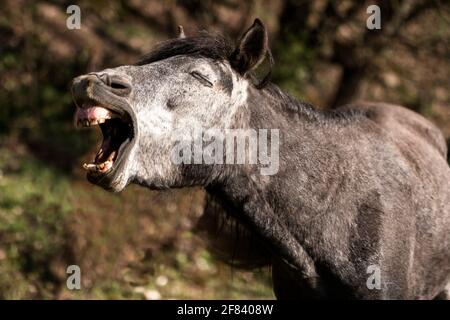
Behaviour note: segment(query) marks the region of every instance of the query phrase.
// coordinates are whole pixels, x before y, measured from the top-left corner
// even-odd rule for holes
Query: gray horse
[[[93,162],[85,165],[88,181],[118,193],[131,182],[154,189],[203,186],[212,199],[222,207],[227,217],[232,217],[246,233],[238,242],[251,243],[247,255],[242,255],[247,265],[269,263],[272,267],[274,291],[278,298],[418,299],[448,298],[450,275],[450,169],[446,159],[447,147],[442,133],[431,123],[421,116],[402,107],[383,103],[364,103],[347,106],[333,112],[321,111],[286,94],[265,78],[259,81],[254,69],[264,61],[271,61],[267,33],[262,23],[257,19],[235,46],[221,36],[204,33],[191,37],[182,36],[162,43],[137,63],[87,74],[73,79],[72,91],[77,108],[75,118],[78,125],[85,126],[99,125],[103,134],[103,143]],[[255,130],[277,130],[279,137],[271,136],[267,141],[273,156],[277,151],[277,171],[272,174],[262,174],[263,162],[235,164],[220,162],[174,162],[174,150],[193,137],[192,133],[199,128]],[[207,210],[205,217],[213,221],[214,210]],[[236,146],[227,144],[223,148],[234,153]],[[200,146],[209,145],[204,135]]]

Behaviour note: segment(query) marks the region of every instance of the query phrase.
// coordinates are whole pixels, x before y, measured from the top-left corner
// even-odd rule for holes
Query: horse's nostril
[[[89,86],[93,85],[97,85],[100,83],[104,84],[110,92],[118,96],[122,96],[123,97],[128,96],[131,92],[131,85],[128,80],[118,76],[114,75],[109,75],[105,73],[99,74],[91,73],[91,74],[80,76],[76,78],[72,82],[72,91],[74,95],[80,96],[85,95],[87,90]]]
[[[119,96],[126,96],[130,94],[131,90],[131,85],[128,83],[121,80],[116,81],[118,80],[113,79],[110,83],[109,86],[111,88],[111,92]]]
[[[105,85],[109,87],[114,94],[122,96],[129,94],[131,90],[131,85],[125,80],[114,75],[110,75],[106,73],[97,76]]]

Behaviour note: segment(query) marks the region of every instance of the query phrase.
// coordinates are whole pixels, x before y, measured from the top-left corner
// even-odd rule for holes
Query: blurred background
[[[187,36],[203,29],[218,31],[235,40],[258,16],[268,28],[274,58],[273,81],[292,94],[321,108],[330,108],[360,99],[390,102],[400,104],[419,112],[436,123],[448,138],[450,134],[450,3],[444,0],[376,1],[339,1],[323,0],[309,1],[275,0],[250,1],[226,0],[208,1],[192,0],[146,1],[142,0],[116,1],[42,1],[2,0],[0,15],[0,299],[125,298],[159,299],[163,298],[220,299],[273,298],[269,269],[263,268],[252,272],[233,269],[216,260],[208,251],[206,245],[196,233],[196,223],[202,214],[204,193],[197,188],[160,192],[130,186],[122,194],[111,194],[89,184],[80,165],[95,152],[99,134],[90,130],[75,130],[72,122],[74,107],[68,90],[72,77],[92,71],[134,62],[157,42],[175,36],[178,24],[183,25]],[[69,291],[66,287],[66,267],[72,264],[80,265],[82,290]],[[67,6],[78,3],[81,10],[81,30],[70,30],[66,28]],[[366,7],[376,3],[381,9],[381,30],[368,30]]]

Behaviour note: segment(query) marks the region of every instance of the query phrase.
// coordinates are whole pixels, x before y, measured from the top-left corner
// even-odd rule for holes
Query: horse
[[[447,146],[441,131],[424,117],[403,107],[387,103],[365,102],[349,104],[333,111],[322,110],[296,99],[272,83],[268,76],[257,76],[256,68],[272,62],[266,27],[258,18],[235,44],[220,34],[202,32],[188,37],[182,31],[179,37],[161,42],[150,52],[135,63],[90,73],[74,78],[71,89],[76,107],[75,118],[77,125],[85,127],[99,126],[103,135],[102,145],[92,163],[84,164],[89,182],[117,193],[131,183],[158,190],[196,186],[202,186],[209,196],[203,220],[211,226],[224,216],[234,220],[245,233],[239,242],[248,244],[246,252],[239,257],[244,265],[271,265],[274,293],[278,299],[420,299],[449,298],[450,270],[450,170],[447,160]],[[233,130],[242,130],[245,155],[270,147],[274,169],[264,173],[268,163],[259,159],[237,163],[224,161],[221,153],[233,154],[240,147],[219,139]],[[214,143],[208,154],[192,154],[196,144],[206,148]],[[204,132],[195,138],[193,131]],[[217,205],[223,214],[215,214]]]

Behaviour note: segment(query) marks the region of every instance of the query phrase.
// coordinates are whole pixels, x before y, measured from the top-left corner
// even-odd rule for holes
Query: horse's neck
[[[307,126],[314,129],[318,132],[326,130],[324,126],[326,119],[323,112],[309,104],[299,101],[283,91],[273,84],[269,84],[269,88],[258,89],[249,86],[247,97],[247,108],[250,115],[249,118],[250,122],[249,127],[258,127],[286,129],[292,128],[297,131],[302,127]]]
[[[277,181],[272,185],[284,186],[293,190],[302,189],[302,194],[294,195],[299,204],[304,203],[307,208],[318,194],[327,194],[328,188],[332,187],[345,174],[351,174],[346,172],[345,166],[351,164],[352,160],[348,153],[352,146],[357,144],[357,138],[353,138],[359,130],[354,128],[356,122],[351,125],[339,122],[332,118],[328,119],[324,114],[308,105],[303,105],[290,97],[284,101],[277,100],[278,97],[263,91],[258,91],[250,91],[247,109],[250,111],[249,124],[250,128],[278,129],[280,138],[279,149],[279,172],[272,176],[263,176],[256,172],[249,173],[247,168],[240,166],[234,166],[235,175],[252,179],[252,183],[242,187],[251,192],[258,192],[262,194],[269,194],[263,190],[252,189],[270,185],[269,181]],[[306,188],[303,184],[307,182],[309,184],[315,181],[321,182],[316,184],[312,184]],[[296,180],[296,185],[289,186],[289,181]],[[230,187],[230,190],[239,190],[240,186]],[[228,179],[229,183],[238,184],[232,179]],[[272,191],[269,196],[278,196]],[[287,199],[275,199],[282,202]],[[286,189],[279,192],[286,194]],[[290,102],[294,105],[284,105]],[[320,204],[326,206],[325,202]]]
[[[298,223],[327,212],[342,178],[346,174],[343,167],[352,161],[346,153],[346,143],[355,144],[356,142],[348,139],[352,130],[333,120],[327,121],[325,117],[308,106],[296,105],[290,106],[284,105],[290,98],[280,102],[273,96],[264,92],[252,91],[249,95],[247,108],[249,116],[247,126],[256,129],[276,129],[280,130],[279,172],[273,176],[265,177],[245,166],[231,166],[230,175],[218,187],[220,196],[236,208],[236,216],[249,226],[251,231],[258,233],[282,258],[284,262],[304,272],[306,277],[316,277],[312,261],[299,238]],[[297,106],[299,112],[294,112]]]

